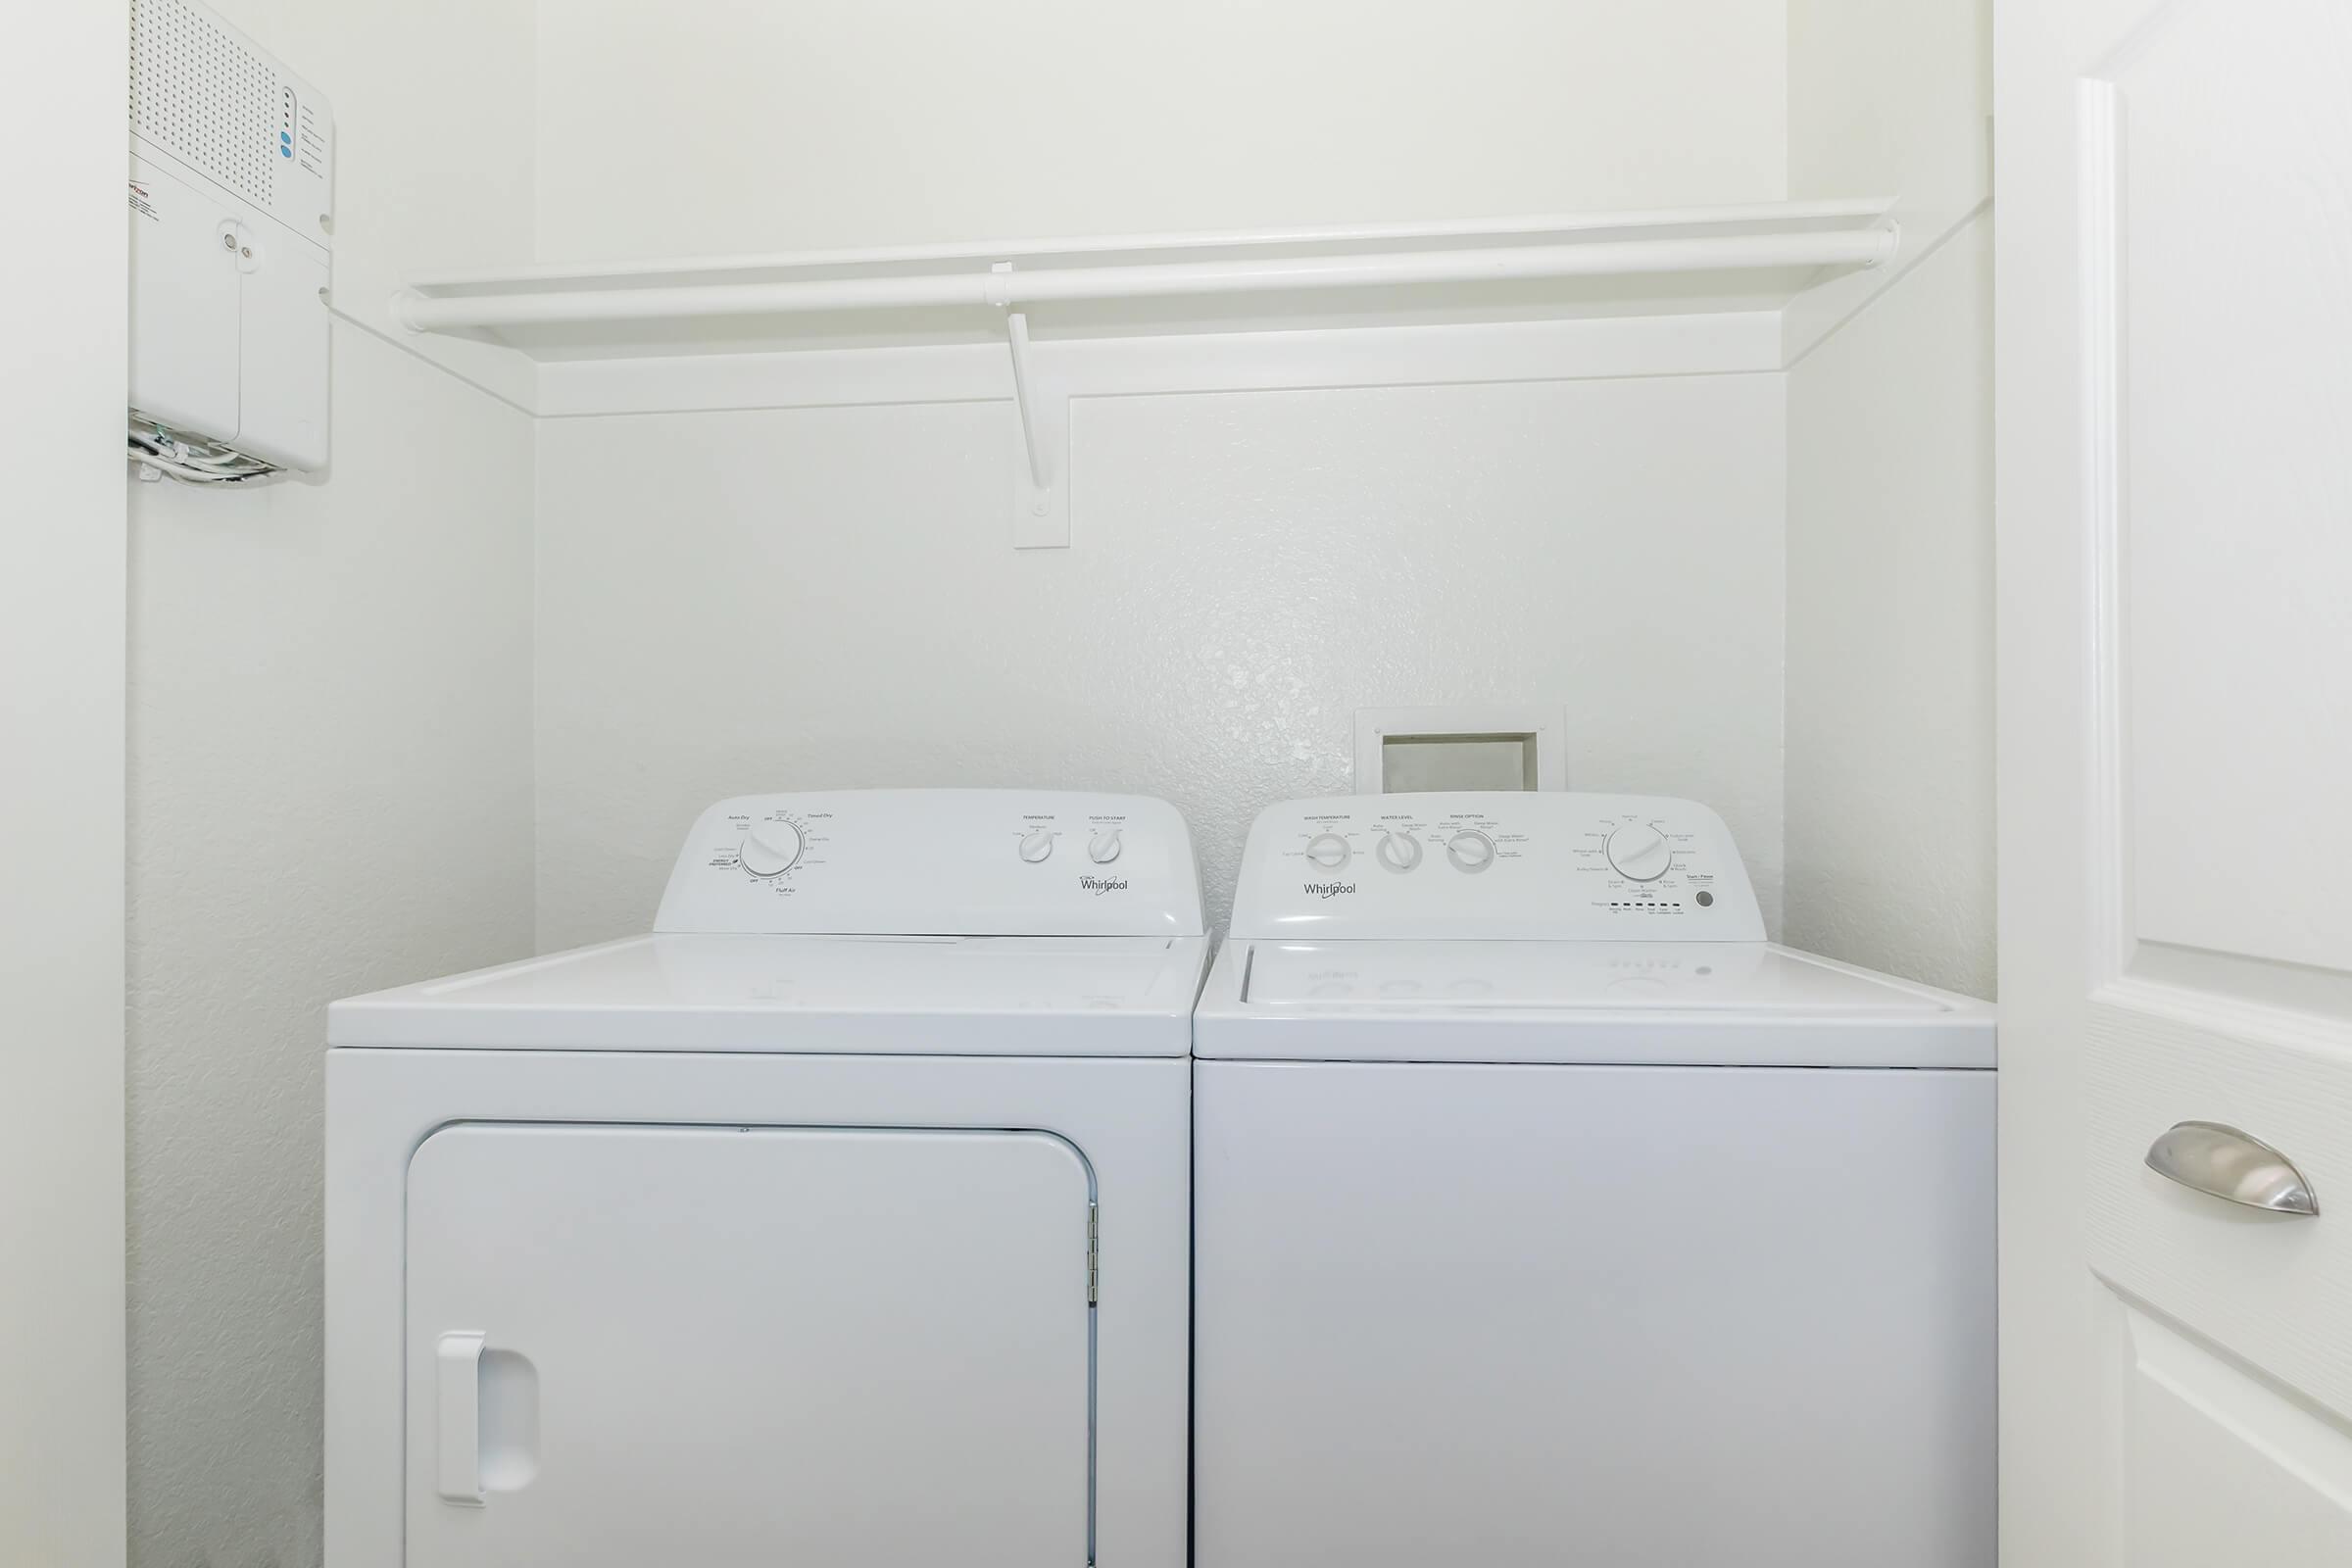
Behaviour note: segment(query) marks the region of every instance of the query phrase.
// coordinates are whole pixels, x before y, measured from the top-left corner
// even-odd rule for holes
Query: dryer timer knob
[[[778,875],[797,864],[804,849],[804,840],[800,829],[790,821],[773,820],[751,823],[739,851],[739,861],[745,871],[755,877],[764,878]]]

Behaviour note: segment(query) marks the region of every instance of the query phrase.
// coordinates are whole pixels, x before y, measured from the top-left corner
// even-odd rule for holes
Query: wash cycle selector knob
[[[1055,835],[1051,829],[1035,828],[1025,833],[1019,841],[1018,850],[1019,857],[1024,862],[1037,863],[1045,861],[1053,853]]]
[[[745,871],[754,877],[772,877],[792,868],[798,861],[804,850],[804,838],[798,826],[788,820],[756,821],[748,828],[739,853],[739,861]]]
[[[1464,829],[1454,832],[1446,843],[1447,857],[1458,869],[1470,873],[1482,872],[1493,864],[1495,854],[1494,842],[1486,833],[1473,829]]]
[[[1376,857],[1382,864],[1393,871],[1403,872],[1412,870],[1421,862],[1424,846],[1408,831],[1387,830],[1376,849]]]
[[[1109,829],[1095,833],[1089,840],[1088,853],[1091,862],[1098,864],[1108,864],[1118,859],[1123,849],[1120,829]]]
[[[1646,882],[1655,880],[1671,869],[1672,848],[1665,836],[1653,825],[1646,823],[1621,825],[1611,833],[1606,843],[1605,852],[1611,866],[1622,876],[1634,881]]]
[[[1337,833],[1325,832],[1309,840],[1304,853],[1311,863],[1325,870],[1336,870],[1346,865],[1351,857],[1352,851],[1346,838]]]

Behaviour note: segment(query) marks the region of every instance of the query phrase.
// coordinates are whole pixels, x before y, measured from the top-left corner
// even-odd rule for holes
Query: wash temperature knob
[[[1606,854],[1611,866],[1626,879],[1641,882],[1654,881],[1671,869],[1672,848],[1665,836],[1649,823],[1622,825],[1612,832],[1606,843]]]
[[[1347,864],[1352,852],[1346,839],[1339,834],[1326,832],[1318,835],[1309,841],[1305,849],[1306,858],[1314,864],[1326,870],[1337,870]]]
[[[739,853],[740,863],[747,872],[756,877],[774,877],[796,864],[803,851],[804,841],[800,829],[790,821],[758,821],[749,827]]]
[[[1116,828],[1097,833],[1090,838],[1088,852],[1091,860],[1098,864],[1108,864],[1118,859],[1122,850],[1121,833]]]
[[[1023,862],[1037,863],[1046,860],[1053,852],[1055,835],[1050,830],[1039,828],[1028,831],[1019,841],[1018,854]]]

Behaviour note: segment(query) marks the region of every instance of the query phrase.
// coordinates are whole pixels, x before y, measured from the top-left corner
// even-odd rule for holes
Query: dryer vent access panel
[[[235,479],[271,469],[313,470],[324,466],[328,451],[328,286],[334,152],[331,109],[320,93],[210,10],[187,0],[133,0],[128,82],[131,311],[130,402],[133,435],[162,433],[195,452],[167,447],[164,466],[188,478]]]

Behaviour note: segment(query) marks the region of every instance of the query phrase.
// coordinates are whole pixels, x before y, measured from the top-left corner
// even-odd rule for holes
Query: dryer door
[[[419,1146],[409,1171],[407,1563],[413,1568],[688,1565],[1083,1564],[1089,1556],[1091,1451],[1090,1170],[1068,1143],[1035,1132],[469,1124],[444,1129]]]

